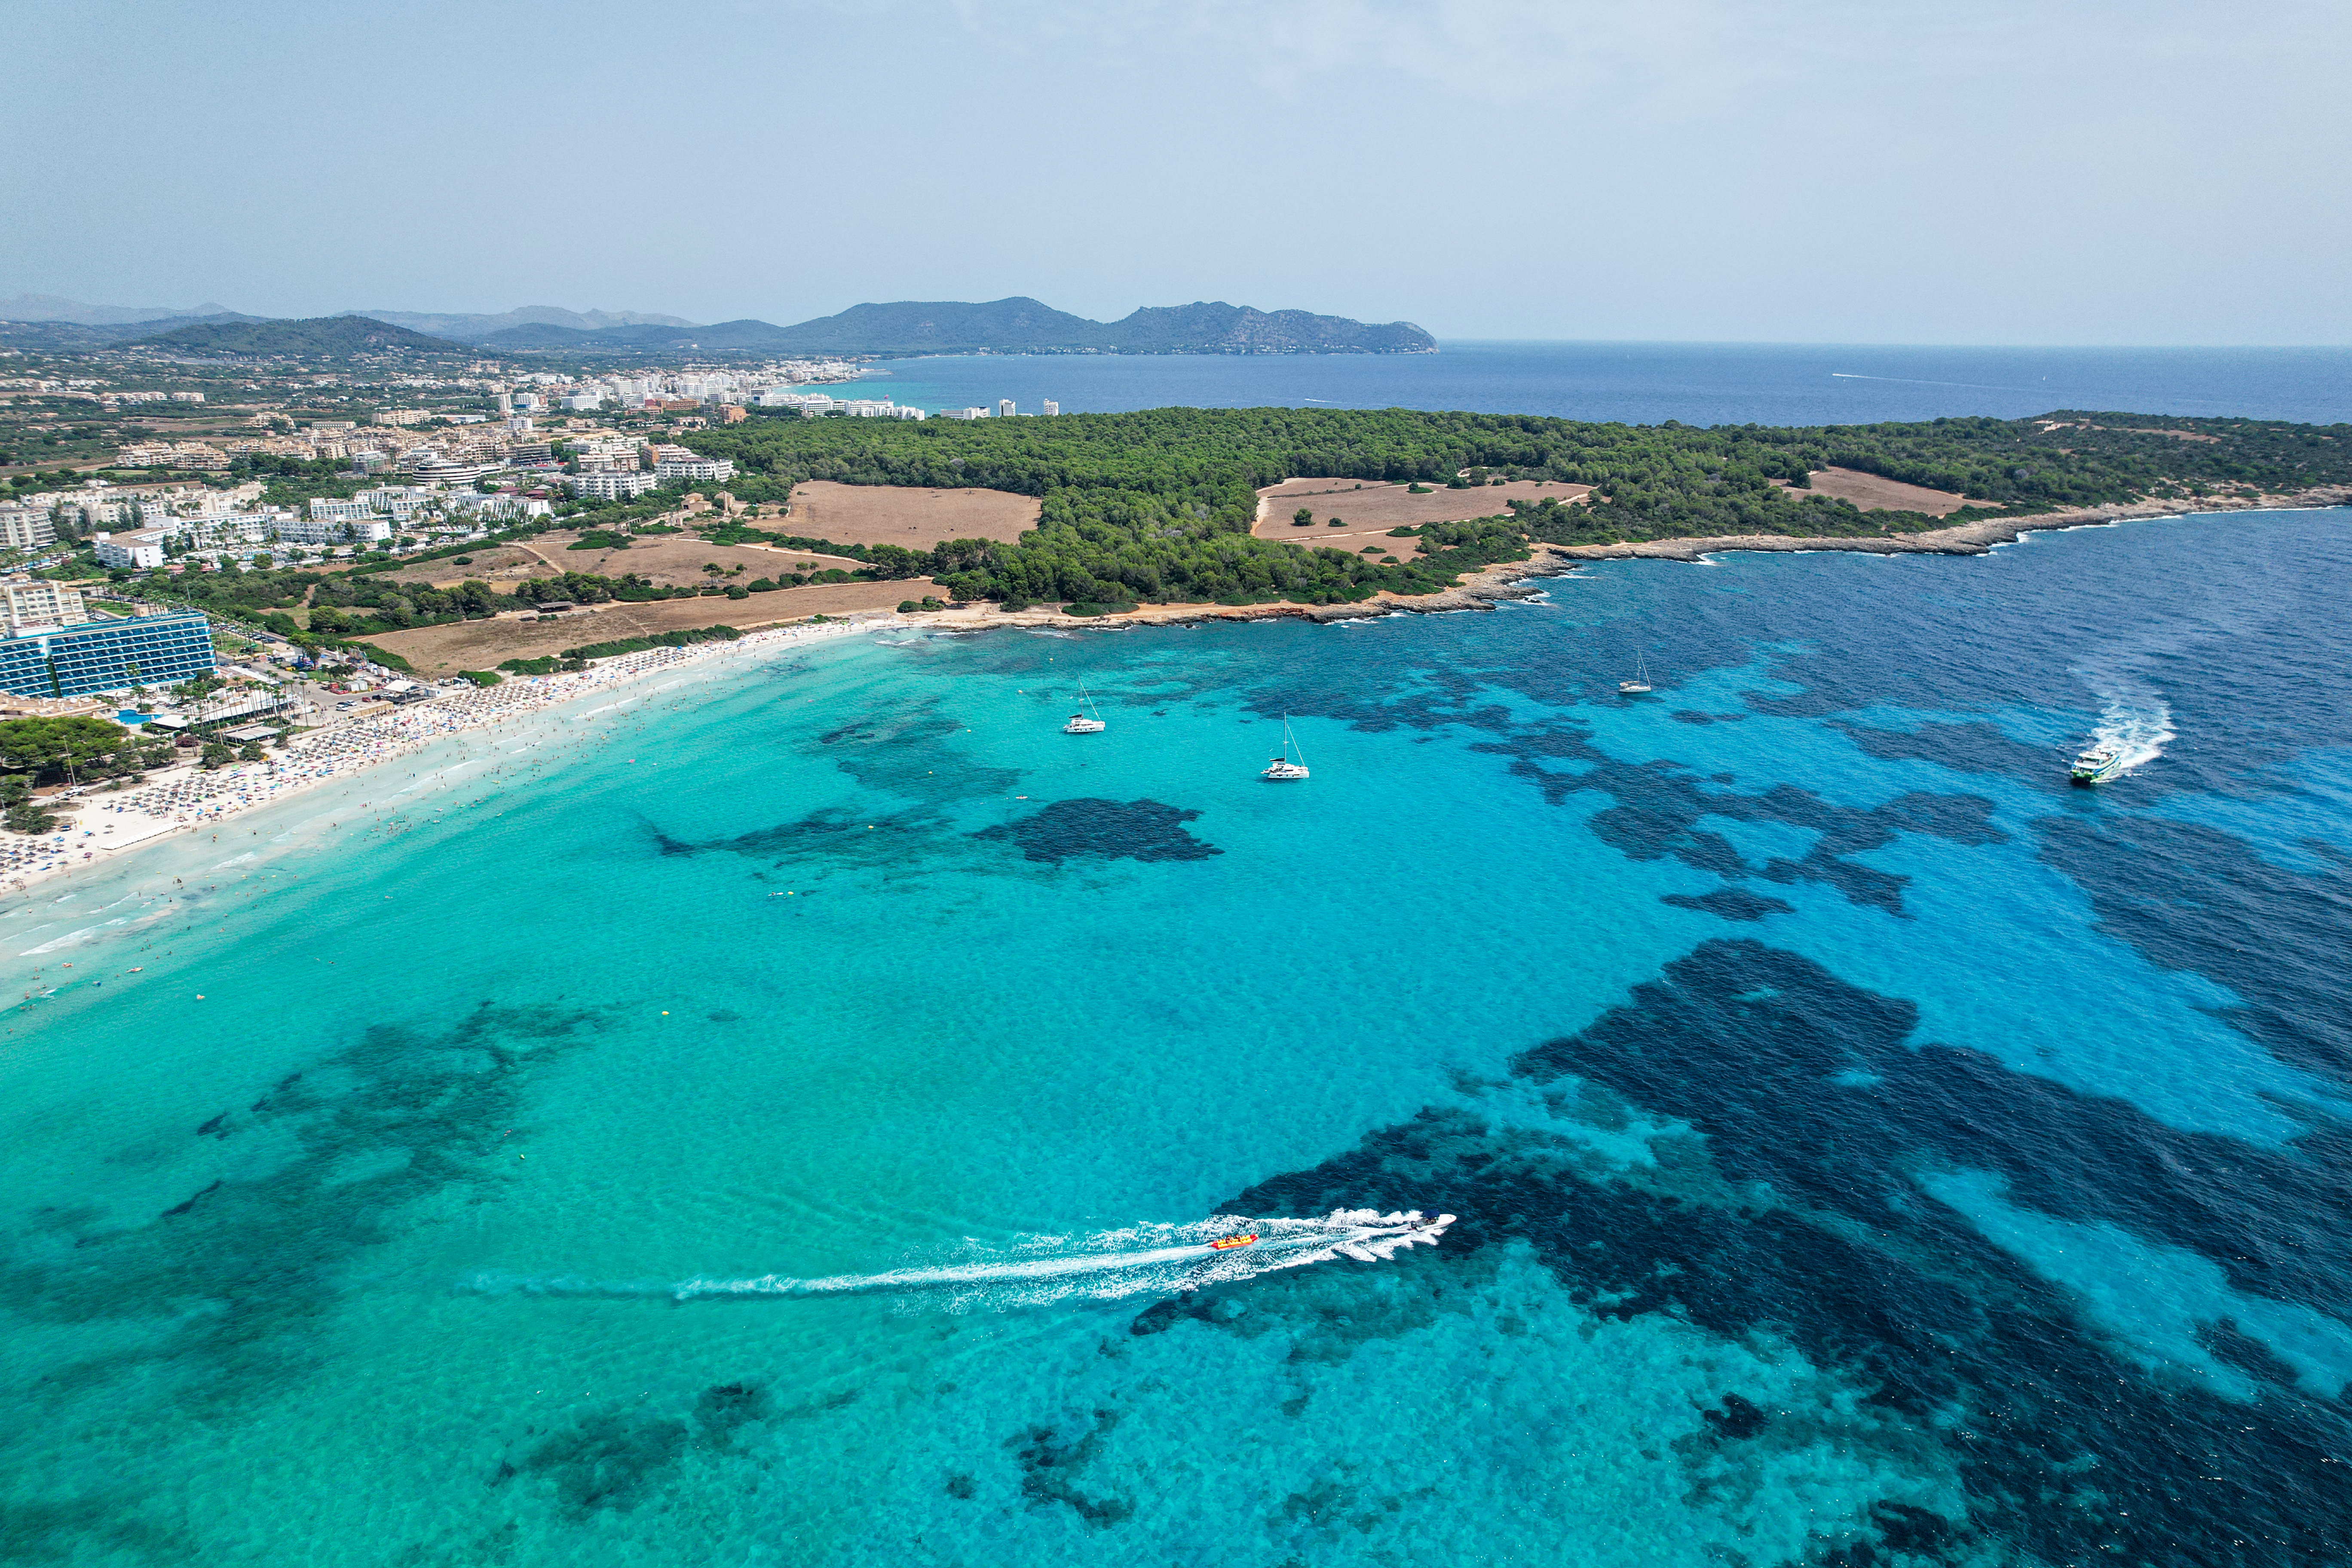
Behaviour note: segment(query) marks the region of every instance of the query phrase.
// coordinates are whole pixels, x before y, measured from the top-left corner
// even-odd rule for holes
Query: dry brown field
[[[925,551],[947,540],[982,538],[1010,542],[1036,523],[1042,503],[1035,498],[976,488],[940,489],[883,486],[851,486],[830,481],[807,481],[794,487],[787,526],[771,530],[845,544],[894,544]]]
[[[1879,476],[1832,467],[1810,474],[1812,491],[1849,501],[1863,510],[1891,510],[1912,511],[1940,518],[1969,504],[1968,497],[1889,479]]]
[[[527,577],[550,575],[566,571],[614,577],[635,572],[663,586],[696,585],[710,578],[702,569],[707,563],[743,570],[730,581],[747,581],[814,567],[855,570],[863,564],[850,558],[766,545],[712,545],[690,534],[649,536],[618,550],[575,551],[567,548],[581,536],[575,531],[563,531],[475,552],[470,565],[457,566],[451,557],[427,562],[383,575],[401,582],[427,582],[443,588],[471,578],[507,587]]]
[[[463,669],[489,669],[504,659],[558,654],[567,647],[662,632],[728,624],[747,630],[812,616],[893,609],[903,600],[940,593],[929,578],[814,585],[756,595],[741,601],[715,596],[600,606],[590,612],[541,620],[498,619],[411,629],[368,639],[407,659],[423,675],[439,679]]]
[[[1381,532],[1391,528],[1503,515],[1509,499],[1538,500],[1548,496],[1564,502],[1589,492],[1590,486],[1526,479],[1462,490],[1433,487],[1425,494],[1411,495],[1406,485],[1328,478],[1295,479],[1260,491],[1259,518],[1253,531],[1260,537],[1286,539],[1300,543],[1335,542],[1342,534],[1328,527],[1331,515],[1341,516],[1351,531]],[[1301,505],[1313,510],[1317,520],[1312,528],[1297,528],[1290,519]],[[1330,541],[1314,537],[1328,533]]]

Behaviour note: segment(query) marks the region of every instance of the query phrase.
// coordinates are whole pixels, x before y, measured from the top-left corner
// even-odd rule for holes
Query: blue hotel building
[[[138,686],[175,683],[211,672],[216,664],[207,620],[202,614],[187,613],[92,621],[0,638],[0,691],[17,696],[43,698],[74,697]]]

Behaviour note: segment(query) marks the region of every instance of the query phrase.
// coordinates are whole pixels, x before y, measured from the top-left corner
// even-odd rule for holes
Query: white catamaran
[[[1087,734],[1103,732],[1108,727],[1099,717],[1099,710],[1087,695],[1081,680],[1079,686],[1082,710],[1072,715],[1063,728],[1065,734]]]
[[[1260,774],[1262,779],[1271,781],[1303,780],[1309,777],[1309,771],[1303,760],[1303,752],[1298,749],[1286,714],[1284,718],[1284,752],[1273,758]],[[1294,752],[1298,756],[1297,761],[1291,760]]]

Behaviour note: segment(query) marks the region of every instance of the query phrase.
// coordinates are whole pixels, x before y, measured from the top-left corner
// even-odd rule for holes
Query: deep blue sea
[[[2042,349],[1744,344],[1447,342],[1437,355],[1183,356],[963,356],[885,362],[866,384],[872,394],[928,408],[989,406],[1008,396],[1026,415],[1052,398],[1066,412],[1108,412],[1171,405],[1387,407],[1528,414],[1630,423],[1826,425],[1972,415],[2020,417],[2066,408],[2272,418],[2323,424],[2352,423],[2352,349]]]
[[[1979,559],[1791,554],[1601,563],[1496,613],[1138,630],[878,635],[704,666],[438,750],[0,908],[0,1559],[89,1564],[2338,1564],[2352,1560],[2352,703],[2342,510],[2154,521],[2036,536]],[[1309,1262],[1322,1215],[1415,1210],[1459,1216],[1437,1247]],[[2127,777],[2070,790],[2063,763],[2094,737],[2126,749]],[[1312,778],[1260,783],[1286,717]],[[1082,680],[1108,730],[1061,733]],[[1638,657],[1656,694],[1616,692]]]

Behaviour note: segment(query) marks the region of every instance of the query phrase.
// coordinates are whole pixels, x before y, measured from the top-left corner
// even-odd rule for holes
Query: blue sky
[[[1202,298],[1419,322],[1444,337],[2013,343],[2341,343],[2352,342],[2351,5],[2279,0],[2258,7],[2138,0],[1726,4],[1194,0],[1181,4],[867,0],[860,4],[268,5],[11,0],[0,287],[119,304],[220,302],[257,314],[313,314],[352,307],[496,310],[529,302],[793,321],[866,300],[1036,298],[1097,318]]]

